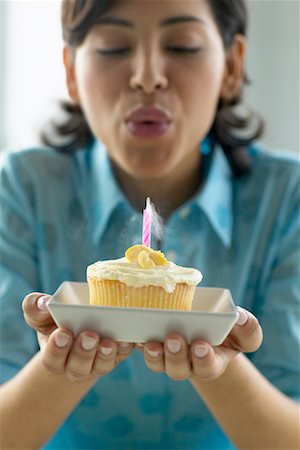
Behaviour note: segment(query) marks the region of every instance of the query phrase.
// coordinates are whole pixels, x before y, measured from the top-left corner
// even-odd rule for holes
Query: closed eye
[[[126,47],[122,48],[100,49],[96,50],[100,55],[105,56],[120,56],[124,55],[130,51],[130,48]],[[173,46],[169,46],[171,47],[167,47],[167,50],[175,53],[182,54],[196,54],[200,52],[201,51],[201,47],[191,47]]]
[[[195,54],[201,51],[201,47],[186,47],[176,46],[172,46],[167,48],[169,50],[176,53],[180,53],[185,54],[183,53],[191,54]]]
[[[98,53],[103,56],[113,56],[122,55],[126,53],[131,50],[128,48],[113,48],[109,49],[98,49],[97,52]]]

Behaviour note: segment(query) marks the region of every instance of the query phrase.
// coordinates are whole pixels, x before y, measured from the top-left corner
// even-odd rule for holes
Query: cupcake
[[[179,266],[167,260],[161,251],[156,251],[143,245],[136,245],[126,250],[125,257],[113,260],[98,261],[87,267],[87,278],[90,296],[90,304],[100,306],[133,307],[184,310],[191,310],[193,298],[196,286],[202,279],[202,275],[198,270]]]

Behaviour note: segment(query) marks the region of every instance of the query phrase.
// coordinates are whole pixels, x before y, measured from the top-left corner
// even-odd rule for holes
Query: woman
[[[292,449],[297,448],[299,408],[294,400],[299,394],[298,378],[299,274],[298,255],[299,223],[295,214],[298,167],[294,161],[265,154],[252,143],[262,129],[257,117],[248,113],[242,117],[238,113],[244,79],[246,12],[243,0],[155,1],[65,1],[62,6],[62,22],[65,42],[64,59],[68,90],[73,104],[65,107],[71,116],[69,122],[57,128],[64,142],[53,144],[51,149],[32,149],[6,155],[1,174],[1,202],[3,209],[1,228],[1,290],[3,345],[2,365],[3,382],[1,401],[5,448],[160,448],[271,448]],[[75,338],[69,330],[56,328],[47,310],[48,296],[38,292],[53,293],[64,279],[84,281],[86,266],[96,260],[120,257],[129,246],[140,241],[141,211],[149,194],[165,222],[163,238],[157,245],[171,258],[182,265],[197,267],[204,273],[206,285],[230,288],[236,303],[240,305],[238,322],[220,347],[214,347],[197,338],[189,348],[182,336],[175,334],[167,335],[164,343],[148,342],[137,353],[133,344],[117,343],[87,330]],[[33,331],[21,320],[21,299],[26,295],[23,306],[26,321],[37,333],[40,352]]]

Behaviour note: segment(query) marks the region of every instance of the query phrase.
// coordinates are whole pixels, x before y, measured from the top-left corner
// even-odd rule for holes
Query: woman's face
[[[68,83],[75,99],[79,102],[94,135],[105,144],[110,156],[118,167],[132,177],[153,179],[170,176],[199,158],[199,143],[209,130],[214,118],[223,82],[225,70],[225,53],[221,38],[208,4],[205,0],[126,0],[117,2],[99,19],[99,23],[92,28],[76,52],[74,68],[69,67]]]

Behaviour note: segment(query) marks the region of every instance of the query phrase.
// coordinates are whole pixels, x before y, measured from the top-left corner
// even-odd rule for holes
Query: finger
[[[163,344],[158,342],[149,342],[144,345],[144,356],[145,362],[148,368],[153,371],[159,373],[165,371],[164,352]]]
[[[133,344],[129,342],[119,342],[117,345],[118,356],[119,355],[126,355],[130,354],[133,348]]]
[[[95,333],[86,331],[79,334],[76,338],[73,346],[69,354],[67,359],[65,371],[71,381],[76,381],[85,379],[91,375],[99,341],[99,336]]]
[[[133,348],[133,344],[128,342],[119,342],[117,345],[117,349],[116,362],[117,364],[121,362],[127,358],[131,353]]]
[[[48,295],[41,293],[35,292],[27,295],[24,299],[22,303],[22,307],[24,315],[25,320],[29,326],[40,332],[44,334],[49,334],[57,327],[50,314],[47,308],[47,304],[51,297]]]
[[[232,346],[233,348],[242,352],[253,352],[257,350],[260,346],[262,342],[263,338],[263,334],[262,329],[257,318],[253,314],[246,310],[238,306],[237,308],[239,315],[237,322],[231,331],[228,337],[225,342],[226,344]]]
[[[191,344],[190,353],[192,361],[193,371],[193,376],[197,376],[197,378],[201,378],[203,380],[210,380],[214,379],[219,376],[223,373],[225,369],[227,364],[227,360],[224,352],[218,352],[216,348],[211,347],[206,341],[196,340]]]
[[[135,347],[138,351],[143,352],[144,352],[144,343],[135,343],[134,345],[134,349]]]
[[[98,346],[97,352],[95,357],[93,366],[92,370],[94,374],[103,376],[113,370],[116,364],[117,347],[117,343],[111,339],[105,338],[100,340],[100,346]]]
[[[70,331],[58,328],[54,331],[49,338],[47,344],[43,348],[41,352],[42,363],[46,368],[49,372],[56,374],[60,373],[64,373],[65,369],[66,362],[70,351],[73,344],[73,337]]]
[[[182,336],[175,334],[171,334],[166,337],[164,342],[165,364],[165,370],[168,375],[171,379],[180,381],[189,378],[191,374],[191,362],[189,356],[188,348],[186,342]]]

